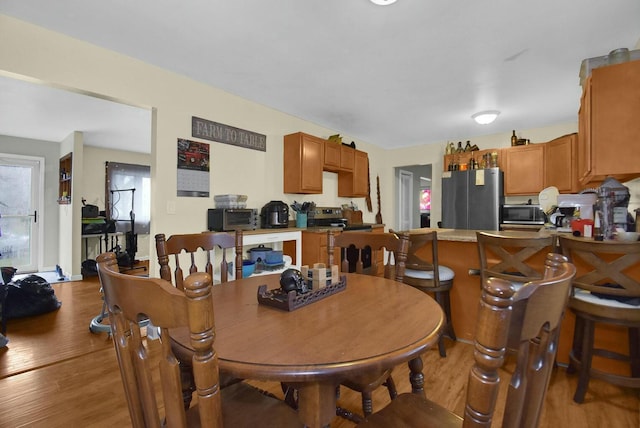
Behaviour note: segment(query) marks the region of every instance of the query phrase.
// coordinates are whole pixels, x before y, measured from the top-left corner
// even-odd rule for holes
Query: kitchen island
[[[452,310],[452,320],[458,339],[471,342],[474,336],[476,320],[481,291],[479,274],[480,264],[475,230],[434,229],[425,228],[411,230],[410,233],[421,233],[434,230],[438,232],[438,252],[440,264],[448,266],[455,272],[454,284],[450,294]],[[596,344],[608,349],[615,349],[624,353],[628,352],[628,338],[626,329],[598,325],[595,338]],[[568,364],[573,335],[575,316],[571,311],[567,310],[562,324],[557,359],[560,364]],[[488,231],[489,233],[508,236],[528,236],[558,234],[554,231],[543,229],[537,232],[515,231]],[[602,368],[609,371],[628,370],[628,365],[621,364],[613,367],[614,362],[600,360],[594,357],[593,366]],[[542,252],[529,260],[530,265],[542,267],[547,252]],[[576,264],[579,275],[586,267]],[[640,276],[640,265],[633,270]],[[550,246],[549,251],[553,250]]]

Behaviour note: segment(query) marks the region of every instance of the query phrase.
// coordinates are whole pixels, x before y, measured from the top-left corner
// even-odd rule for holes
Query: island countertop
[[[541,228],[540,230],[524,231],[509,230],[507,231],[497,231],[489,230],[485,231],[479,230],[449,229],[435,228],[422,228],[418,229],[413,229],[409,230],[409,233],[423,233],[432,231],[436,231],[438,236],[438,241],[445,241],[468,242],[477,243],[476,232],[485,232],[497,235],[514,237],[518,236],[525,237],[531,237],[532,235],[545,236],[554,235],[558,233],[554,230]]]

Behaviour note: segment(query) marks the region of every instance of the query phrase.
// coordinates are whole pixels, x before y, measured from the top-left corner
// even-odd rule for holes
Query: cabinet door
[[[283,164],[284,168],[284,193],[315,194],[322,193],[322,175],[324,160],[324,140],[304,133],[296,133],[284,136],[284,160]]]
[[[327,239],[327,232],[318,232],[302,231],[302,265],[312,266],[316,263],[322,263],[328,266]],[[337,247],[334,251],[334,263],[340,263],[340,249]]]
[[[579,190],[579,186],[577,172],[577,165],[578,161],[576,153],[577,149],[577,134],[574,133],[560,137],[545,144],[544,154],[545,160],[545,178],[544,187],[554,186],[557,187],[560,193],[572,193]]]
[[[368,167],[368,157],[367,153],[361,151],[355,150],[354,167],[354,186],[353,191],[354,195],[359,196],[367,196],[369,186]]]
[[[350,147],[342,145],[341,148],[340,169],[344,171],[353,171],[355,162],[355,156],[356,150]]]
[[[544,187],[544,145],[540,144],[535,144],[526,146],[512,147],[502,150],[502,156],[504,160],[505,168],[504,183],[505,195],[534,195],[539,193]]]
[[[346,171],[340,171],[338,178],[338,196],[343,197],[363,197],[367,196],[369,187],[368,154],[358,150],[354,150],[354,164],[352,172]]]
[[[597,182],[604,180],[607,176],[611,176],[621,181],[625,181],[640,176],[640,150],[637,150],[637,143],[640,132],[640,60],[593,69],[591,77],[590,112],[590,128],[585,130],[589,134],[590,144],[590,156],[591,170],[584,181]]]
[[[341,163],[341,150],[342,144],[330,141],[326,141],[324,145],[324,170],[329,171],[336,172],[340,169]]]

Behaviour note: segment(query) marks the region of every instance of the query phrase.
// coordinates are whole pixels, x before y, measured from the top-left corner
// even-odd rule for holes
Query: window
[[[131,219],[135,220],[135,233],[150,234],[150,166],[110,162],[106,162],[106,184],[107,218],[116,221],[116,231],[121,232],[131,231]]]
[[[430,211],[431,205],[431,189],[422,189],[420,192],[420,210],[423,211]]]

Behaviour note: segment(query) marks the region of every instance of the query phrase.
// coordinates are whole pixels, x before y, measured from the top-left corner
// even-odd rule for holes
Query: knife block
[[[347,209],[343,209],[343,215],[346,220],[347,220],[349,225],[356,224],[362,224],[363,222],[363,214],[361,210],[354,211],[354,210]]]

